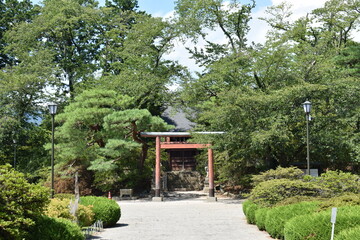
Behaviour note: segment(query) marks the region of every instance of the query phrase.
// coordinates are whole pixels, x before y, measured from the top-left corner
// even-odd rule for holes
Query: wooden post
[[[214,196],[214,169],[213,154],[213,150],[210,148],[208,148],[208,169],[209,187],[209,198],[213,198]]]
[[[155,197],[160,197],[160,191],[161,187],[160,178],[161,172],[160,168],[161,168],[160,162],[161,158],[160,155],[161,153],[160,138],[158,135],[156,138],[156,158],[155,175]]]

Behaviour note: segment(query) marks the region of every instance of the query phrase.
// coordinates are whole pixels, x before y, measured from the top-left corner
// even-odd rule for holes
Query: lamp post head
[[[57,104],[55,103],[50,103],[46,106],[48,106],[49,111],[51,115],[55,115],[57,110]]]
[[[306,114],[310,114],[311,110],[311,108],[312,106],[310,101],[305,101],[303,104],[304,110]]]

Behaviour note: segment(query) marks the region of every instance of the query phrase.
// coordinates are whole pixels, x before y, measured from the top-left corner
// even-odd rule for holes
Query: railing
[[[103,231],[103,222],[101,220],[97,220],[94,224],[82,230],[87,240],[90,236],[96,232],[100,232]]]

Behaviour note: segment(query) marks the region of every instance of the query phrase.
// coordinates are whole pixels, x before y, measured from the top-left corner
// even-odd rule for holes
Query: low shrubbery
[[[16,171],[9,165],[0,165],[0,238],[5,239],[23,239],[23,236],[26,235],[28,228],[35,224],[34,220],[37,216],[42,214],[49,200],[50,191],[46,188],[41,186],[28,183],[23,174]]]
[[[45,213],[47,216],[55,218],[60,218],[67,219],[72,221],[76,221],[81,227],[88,226],[90,226],[94,221],[94,214],[91,209],[91,207],[83,206],[85,205],[78,204],[78,208],[74,217],[70,212],[70,205],[71,201],[75,201],[67,198],[62,199],[53,198],[55,199],[52,199]]]
[[[291,204],[291,205],[275,207],[267,211],[267,214],[265,222],[265,229],[272,237],[280,239],[284,239],[284,226],[287,221],[292,218],[296,216],[312,213],[316,211],[319,207],[319,202],[299,202],[301,203]]]
[[[297,240],[299,239],[316,240],[330,239],[331,233],[331,225],[330,221],[331,217],[331,209],[324,211],[295,217],[289,220],[285,225],[284,231],[284,235],[286,240]],[[348,206],[338,208],[336,223],[335,233],[336,235],[340,232],[345,229],[351,228],[360,225],[360,206]]]
[[[333,196],[334,196],[342,194],[347,192],[352,193],[360,193],[360,179],[358,175],[353,174],[340,171],[328,171],[325,173],[321,174],[321,176],[313,179],[320,187],[328,189],[332,197]]]
[[[255,224],[255,211],[259,208],[257,204],[256,204],[251,201],[245,201],[243,204],[243,209],[245,216],[246,214],[247,222],[251,224]]]
[[[252,201],[247,200],[245,201],[244,201],[242,205],[242,209],[245,215],[246,216],[247,216],[248,210],[250,206],[254,204]]]
[[[360,239],[360,226],[356,226],[358,227],[349,228],[341,231],[339,234],[335,236],[335,240],[351,240]]]
[[[258,208],[255,212],[255,222],[259,230],[265,230],[265,223],[267,218],[267,214],[270,209],[271,208]]]
[[[118,204],[113,200],[102,197],[87,196],[85,197],[81,197],[80,200],[80,204],[87,206],[92,206],[92,210],[94,213],[94,221],[101,220],[103,223],[104,227],[110,227],[115,225],[120,218],[121,214],[121,210]]]
[[[256,186],[252,191],[249,196],[249,200],[250,200],[259,205],[265,207],[270,207],[276,204],[285,199],[296,196],[310,196],[308,197],[320,196],[323,191],[315,184],[312,182],[306,182],[299,180],[277,179],[266,181]]]
[[[85,238],[82,232],[80,227],[69,220],[61,218],[53,218],[46,216],[38,216],[36,220],[36,224],[31,227],[29,231],[29,234],[26,239],[29,240],[40,240],[38,239],[45,240],[84,240]]]
[[[324,200],[326,201],[321,202],[320,207],[323,210],[328,209],[333,207],[348,206],[355,206],[360,205],[360,194],[349,193],[345,193],[345,194],[335,197]]]
[[[295,167],[283,168],[279,166],[274,171],[273,169],[263,172],[258,175],[255,175],[252,177],[253,183],[256,186],[261,183],[267,181],[275,179],[284,179],[293,180],[302,179],[304,174],[303,171]]]
[[[272,236],[276,238],[291,240],[310,239],[318,240],[323,239],[329,239],[331,230],[330,213],[332,207],[338,207],[338,217],[336,227],[336,234],[343,230],[337,239],[343,240],[354,239],[359,239],[360,232],[360,228],[345,230],[346,229],[360,224],[360,216],[358,212],[360,209],[360,191],[359,176],[339,171],[329,171],[318,177],[302,176],[302,171],[295,168],[278,168],[253,177],[255,186],[249,195],[248,201],[245,201],[243,207],[248,223],[256,224],[260,230],[265,230]]]

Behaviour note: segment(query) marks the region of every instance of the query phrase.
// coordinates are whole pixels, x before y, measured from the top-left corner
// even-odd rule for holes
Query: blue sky
[[[156,16],[163,16],[170,12],[174,9],[175,4],[175,0],[138,0],[138,2],[140,10],[146,11],[146,12]],[[259,0],[257,1],[256,2],[256,6],[257,5],[255,10],[262,7],[272,5],[272,1],[270,0]],[[102,5],[104,4],[105,0],[98,0],[98,2]],[[32,0],[32,2],[37,3],[41,2],[41,0]],[[245,3],[249,2],[248,0],[244,0],[243,3]]]

